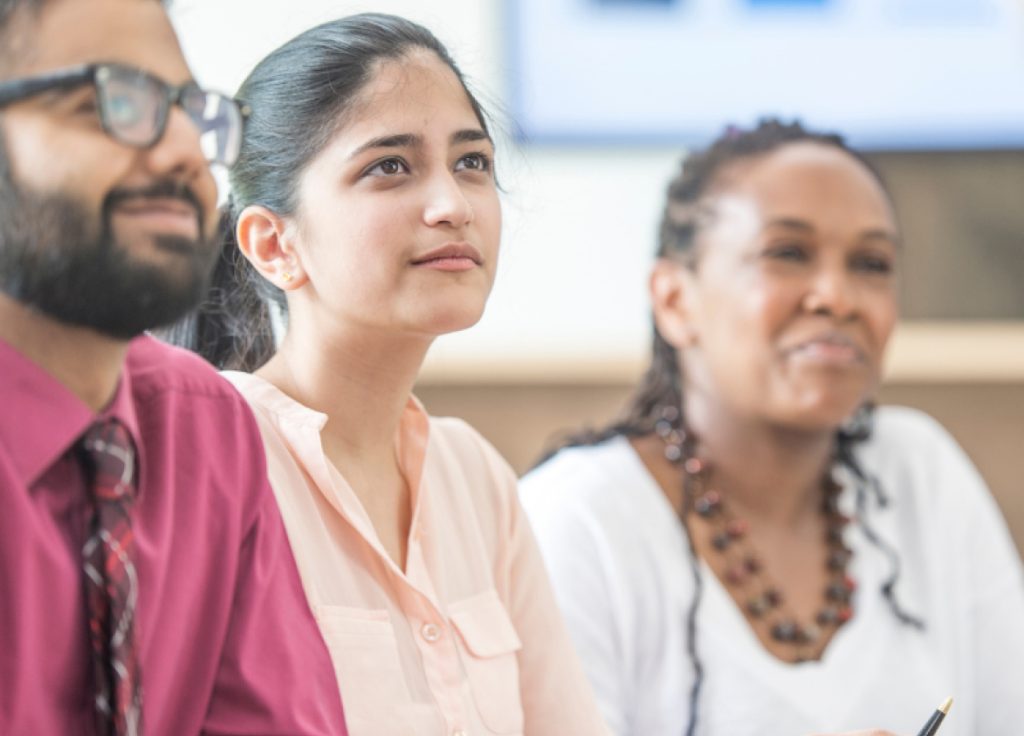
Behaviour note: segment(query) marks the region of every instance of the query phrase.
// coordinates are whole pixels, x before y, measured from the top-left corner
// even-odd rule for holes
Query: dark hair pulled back
[[[238,215],[249,205],[261,205],[281,216],[294,215],[298,207],[299,181],[309,165],[348,120],[360,98],[360,93],[382,62],[400,59],[419,49],[434,53],[457,76],[484,131],[488,129],[484,112],[445,46],[425,27],[394,15],[366,13],[326,22],[295,37],[264,58],[241,85],[237,97],[252,110],[245,128],[239,159],[230,172],[231,195],[221,219],[224,242],[209,295],[197,311],[162,334],[165,339],[199,353],[216,367],[252,371],[270,359],[275,349],[270,305],[286,313],[285,295],[257,273],[239,251],[234,235]]]

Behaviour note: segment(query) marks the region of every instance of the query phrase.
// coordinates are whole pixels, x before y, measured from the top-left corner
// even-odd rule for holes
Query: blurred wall
[[[394,12],[426,24],[447,44],[496,118],[505,216],[502,262],[487,314],[477,328],[439,340],[432,350],[419,393],[434,413],[464,416],[490,438],[520,472],[527,467],[554,432],[587,423],[598,424],[614,414],[646,357],[649,327],[645,284],[663,192],[681,151],[674,147],[521,147],[504,133],[514,128],[501,103],[510,70],[504,54],[504,0],[299,0],[174,0],[171,13],[196,76],[207,85],[233,92],[256,61],[292,36],[318,22],[360,11]],[[981,351],[969,340],[952,341],[943,329],[928,332],[924,341],[898,343],[899,364],[883,394],[885,400],[921,407],[944,422],[979,465],[1007,514],[1019,545],[1024,546],[1024,492],[1019,481],[1024,433],[1024,299],[1024,151],[882,154],[875,158],[892,187],[905,229],[906,249],[903,277],[905,312],[915,320],[995,320],[1019,326],[1005,333],[997,328]],[[1024,85],[1006,94],[1024,94]]]

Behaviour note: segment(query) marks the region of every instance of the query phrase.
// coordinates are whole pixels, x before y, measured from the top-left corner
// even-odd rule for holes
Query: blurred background
[[[231,93],[264,54],[308,27],[339,16],[368,10],[400,14],[430,27],[447,45],[496,121],[505,221],[499,276],[486,314],[478,327],[437,341],[416,392],[433,414],[461,416],[479,429],[522,473],[560,433],[585,425],[596,426],[613,417],[647,362],[650,330],[645,286],[664,189],[686,147],[708,142],[727,122],[749,127],[762,114],[801,118],[810,127],[839,130],[872,155],[894,194],[905,237],[902,292],[903,322],[891,347],[881,401],[921,407],[944,423],[978,464],[1006,514],[1020,549],[1024,549],[1024,253],[1024,0],[430,0],[175,0],[171,11],[193,70],[202,83]]]

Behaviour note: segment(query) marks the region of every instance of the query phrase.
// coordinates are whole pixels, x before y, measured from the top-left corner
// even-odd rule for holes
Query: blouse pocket
[[[331,605],[317,605],[314,612],[330,654],[341,694],[349,736],[408,736],[415,733],[409,712],[411,700],[398,654],[397,642],[388,610],[363,609]]]
[[[491,732],[498,734],[521,734],[524,727],[524,717],[521,700],[517,652],[523,647],[504,605],[493,590],[476,596],[450,604],[448,612],[449,618],[461,641],[462,658],[475,703],[482,721]]]

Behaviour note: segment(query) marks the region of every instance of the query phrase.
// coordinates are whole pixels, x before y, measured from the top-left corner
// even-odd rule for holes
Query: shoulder
[[[869,443],[882,447],[899,448],[904,450],[941,445],[956,445],[955,441],[944,427],[934,418],[920,410],[902,406],[883,406],[876,410],[874,427]]]
[[[660,537],[661,530],[670,535],[674,519],[659,488],[628,441],[621,436],[596,445],[565,448],[520,479],[520,497],[534,527],[558,536],[575,528],[606,540],[617,539],[621,544],[634,545],[637,533]]]
[[[893,500],[896,515],[892,520],[914,525],[943,523],[958,528],[982,509],[994,508],[994,501],[984,481],[965,452],[945,428],[935,419],[920,411],[904,407],[887,407],[878,409],[871,437],[854,451],[863,469],[878,481],[885,494]]]
[[[649,479],[644,476],[646,472],[628,441],[622,437],[616,437],[600,444],[565,448],[526,474],[520,481],[522,496],[531,506],[615,503],[632,495],[623,486],[634,486]]]
[[[487,478],[500,481],[500,485],[515,485],[515,473],[494,446],[474,428],[462,419],[451,417],[442,417],[428,416],[429,428],[429,447],[432,454],[447,466],[457,466],[473,479]]]
[[[141,427],[162,436],[174,436],[180,447],[188,446],[207,450],[212,446],[218,447],[217,462],[223,466],[230,457],[247,466],[263,465],[258,433],[253,415],[243,397],[207,363],[194,354],[145,335],[132,341],[126,361],[126,369],[131,385],[131,393]],[[256,455],[260,456],[259,464],[253,462]]]
[[[879,408],[876,413],[872,434],[857,451],[859,457],[868,465],[880,472],[902,476],[936,476],[954,469],[974,471],[969,459],[956,441],[938,421],[921,411],[907,407],[890,406]]]
[[[129,348],[126,365],[131,378],[133,391],[137,395],[144,397],[167,393],[186,394],[240,404],[242,400],[236,391],[220,377],[216,370],[200,357],[188,351],[162,342],[147,334],[134,339]]]

